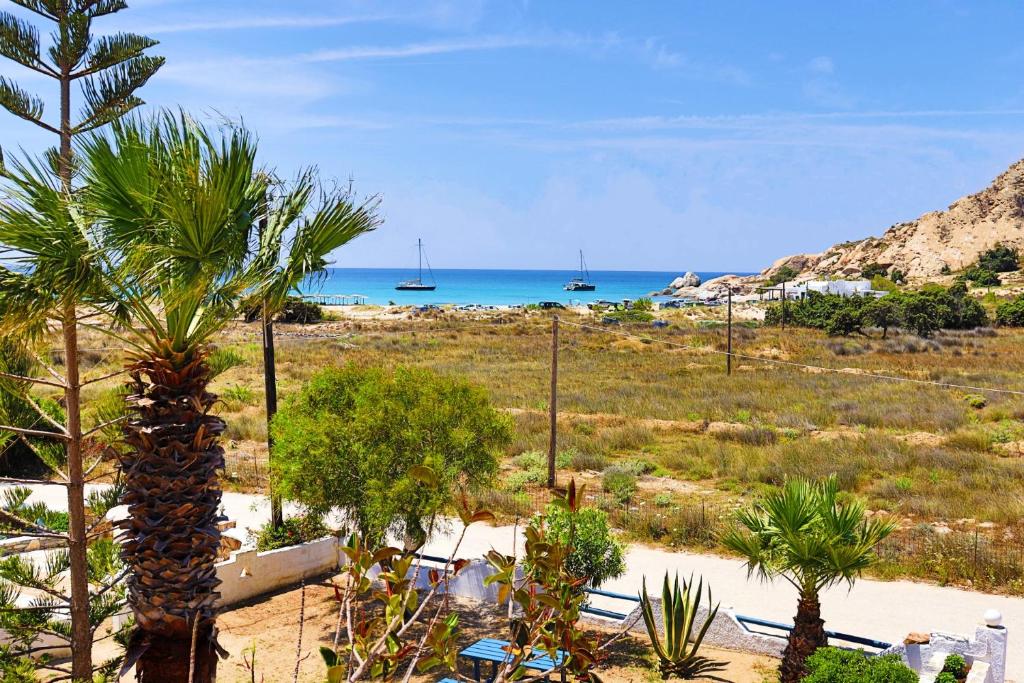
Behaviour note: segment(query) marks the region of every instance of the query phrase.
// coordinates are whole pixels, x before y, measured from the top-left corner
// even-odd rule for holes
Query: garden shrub
[[[309,509],[322,512],[338,506],[363,535],[377,540],[389,531],[425,540],[422,524],[430,512],[453,499],[465,486],[487,487],[498,470],[497,456],[511,440],[511,420],[492,407],[485,391],[462,380],[440,375],[425,369],[399,367],[391,369],[350,366],[327,369],[315,374],[298,393],[289,398],[272,423],[274,442],[271,464],[278,490],[287,499],[297,501]],[[408,473],[418,465],[430,467],[439,479],[438,487],[424,487]]]
[[[301,515],[284,519],[281,527],[275,528],[268,522],[256,532],[250,531],[250,538],[255,537],[256,549],[261,552],[297,545],[323,538],[331,534],[331,530],[324,524],[321,515],[313,513]]]
[[[609,467],[604,471],[602,479],[602,488],[605,492],[610,493],[615,500],[620,504],[624,504],[628,502],[636,492],[637,487],[636,482],[637,478],[635,474],[622,466],[614,465]]]
[[[606,512],[592,507],[584,507],[573,513],[558,505],[548,505],[545,511],[545,525],[551,538],[563,543],[570,542],[571,529],[574,525],[575,536],[571,552],[565,562],[565,569],[578,578],[587,577],[589,585],[597,587],[607,580],[621,576],[626,570],[623,544],[613,535]],[[530,525],[536,528],[541,519],[535,515]]]
[[[966,660],[961,655],[953,653],[947,656],[944,661],[942,672],[951,674],[956,679],[964,678],[968,672]]]
[[[934,679],[934,683],[958,683],[957,677],[951,673],[945,671],[941,671]]]
[[[869,656],[861,651],[848,650],[832,647],[826,647],[817,649],[806,661],[807,675],[802,679],[804,683],[918,683],[918,675],[902,662],[898,655]]]

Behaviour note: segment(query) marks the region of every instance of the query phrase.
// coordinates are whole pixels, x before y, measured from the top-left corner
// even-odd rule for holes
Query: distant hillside
[[[912,279],[923,279],[939,275],[944,267],[956,271],[971,265],[981,252],[999,243],[1024,250],[1024,159],[1015,163],[986,189],[958,200],[945,211],[930,212],[914,220],[892,226],[881,236],[836,245],[821,254],[800,254],[779,259],[762,274],[768,277],[783,266],[788,265],[803,275],[829,275],[858,276],[866,265],[875,263],[899,269]]]

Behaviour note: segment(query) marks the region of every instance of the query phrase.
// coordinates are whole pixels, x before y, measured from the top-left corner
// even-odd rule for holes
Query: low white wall
[[[1001,623],[1001,617],[995,612],[995,617],[985,616],[992,623],[979,625],[973,638],[965,635],[935,632],[929,634],[929,642],[925,644],[897,644],[887,650],[882,654],[897,654],[913,669],[920,674],[922,681],[931,681],[941,671],[945,658],[950,654],[960,654],[972,667],[968,683],[1004,683],[1008,648],[1008,631]]]
[[[340,560],[340,546],[337,538],[330,537],[311,542],[265,552],[258,552],[254,549],[244,549],[232,552],[229,559],[216,564],[217,577],[222,582],[218,589],[221,595],[218,606],[225,607],[298,583],[303,580],[338,569]]]

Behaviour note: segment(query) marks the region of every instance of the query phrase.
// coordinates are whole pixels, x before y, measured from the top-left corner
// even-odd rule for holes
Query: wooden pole
[[[784,281],[781,285],[782,296],[781,307],[781,327],[784,331],[786,323],[786,286]]]
[[[727,298],[727,375],[731,375],[732,369],[732,291],[731,286],[727,290],[728,293]]]
[[[551,386],[549,408],[550,429],[548,459],[548,488],[554,488],[556,483],[557,420],[557,385],[558,363],[558,340],[559,318],[556,314],[552,321],[552,346],[551,369]]]

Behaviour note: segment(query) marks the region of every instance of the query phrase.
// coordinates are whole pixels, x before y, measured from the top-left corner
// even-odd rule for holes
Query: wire
[[[822,372],[829,372],[839,374],[856,374],[857,376],[883,380],[982,392],[1020,396],[1024,396],[1024,391],[998,388],[976,386],[926,380],[862,371],[851,373],[845,369],[800,363],[719,350],[714,348],[692,346],[654,337],[637,335],[630,333],[560,319],[559,322],[580,328],[643,341],[659,342],[663,344],[688,350],[710,353],[741,359],[792,367],[810,369]]]

